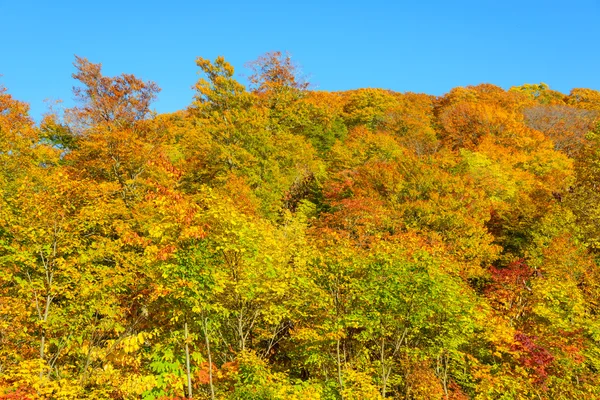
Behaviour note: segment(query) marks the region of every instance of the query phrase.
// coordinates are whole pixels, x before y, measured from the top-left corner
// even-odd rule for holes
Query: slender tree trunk
[[[190,358],[188,338],[189,336],[187,320],[184,324],[185,338],[185,344],[186,364],[187,382],[187,386],[188,398],[191,399],[193,398],[192,386],[191,375]]]
[[[381,351],[381,357],[382,379],[382,398],[384,398],[385,400],[386,394],[387,378],[387,374],[385,364],[385,338],[386,337],[382,338]]]
[[[44,284],[46,293],[44,309],[42,314],[38,301],[37,293],[34,288],[35,299],[38,316],[42,324],[40,335],[40,346],[39,350],[40,360],[40,373],[39,371],[40,386],[42,383],[44,369],[42,364],[46,364],[45,343],[46,345],[46,327],[49,316],[50,308],[54,297],[51,295],[53,280],[53,273],[51,270],[51,263],[40,250],[40,254],[44,268],[45,276],[45,280]],[[54,251],[53,256],[56,256],[56,242],[55,240],[53,245]],[[31,283],[31,278],[29,276],[30,281]],[[39,395],[39,388],[38,393]]]
[[[41,363],[45,363],[45,345],[46,333],[45,328],[48,316],[50,303],[51,300],[50,296],[46,296],[46,304],[44,314],[42,320],[43,325],[41,329],[40,340],[40,347],[39,351]],[[42,365],[40,365],[39,380],[40,378],[40,385],[43,378],[43,373],[44,369]]]
[[[243,305],[238,317],[238,325],[237,325],[239,340],[239,347],[242,352],[245,350],[245,337],[244,333],[243,312]]]
[[[215,400],[215,395],[213,383],[212,366],[212,359],[208,334],[207,319],[208,318],[203,318],[203,329],[205,340],[205,344],[207,349],[207,353],[209,365],[209,383],[211,394],[211,400]]]
[[[448,357],[446,353],[442,353],[438,356],[437,363],[437,368],[438,375],[442,383],[443,388],[446,400],[449,398],[448,385],[447,387],[448,377]]]
[[[336,347],[337,360],[338,374],[338,380],[340,387],[340,396],[342,400],[344,399],[343,393],[344,387],[342,376],[341,367],[340,345],[340,340],[338,337]]]

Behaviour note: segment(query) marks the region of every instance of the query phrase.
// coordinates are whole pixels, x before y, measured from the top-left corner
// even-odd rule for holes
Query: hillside
[[[418,399],[600,399],[600,92],[580,88],[563,95],[544,84],[527,84],[506,90],[490,84],[455,88],[443,96],[364,89],[341,92],[315,91],[302,79],[288,56],[274,51],[252,62],[248,88],[235,80],[233,67],[223,58],[196,60],[201,73],[192,105],[173,114],[151,112],[159,87],[130,75],[103,76],[100,64],[75,58],[78,106],[48,115],[37,125],[29,115],[27,105],[0,89],[0,399]]]

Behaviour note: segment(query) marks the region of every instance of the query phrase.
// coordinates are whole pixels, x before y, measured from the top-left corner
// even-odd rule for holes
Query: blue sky
[[[525,83],[546,82],[551,88],[567,93],[574,87],[600,88],[600,22],[600,3],[596,1],[484,1],[380,1],[228,1],[62,1],[0,0],[0,81],[14,97],[31,104],[32,114],[37,120],[45,110],[44,98],[62,99],[67,107],[73,104],[72,88],[76,83],[72,78],[74,54],[102,63],[105,75],[131,73],[143,79],[156,81],[162,90],[154,106],[158,112],[168,112],[187,107],[193,95],[192,86],[198,77],[194,60],[198,56],[212,59],[221,54],[235,66],[241,81],[245,63],[268,51],[288,50],[316,88],[323,90],[343,90],[364,87],[376,87],[441,95],[453,87],[488,82],[507,88]]]

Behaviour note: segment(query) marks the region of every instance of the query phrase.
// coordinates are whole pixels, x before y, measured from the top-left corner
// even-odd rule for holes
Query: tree
[[[596,111],[585,110],[565,105],[541,105],[523,109],[526,124],[530,127],[544,133],[554,144],[555,150],[564,152],[571,157],[575,157],[584,145],[585,140],[585,136],[593,127],[598,115]]]
[[[538,84],[527,84],[520,86],[511,87],[509,91],[523,94],[529,97],[539,103],[546,105],[564,105],[566,101],[566,96],[559,92],[550,89],[548,85],[544,83]]]
[[[152,82],[145,82],[127,73],[117,77],[102,76],[101,64],[92,64],[86,58],[76,57],[75,66],[78,72],[72,75],[85,86],[73,88],[75,95],[82,105],[67,110],[65,118],[72,134],[76,136],[77,147],[66,156],[66,160],[71,164],[78,175],[91,179],[118,183],[121,189],[120,194],[124,201],[130,203],[139,199],[141,195],[141,178],[145,171],[149,160],[154,156],[163,139],[162,129],[152,124],[150,106],[160,89]]]
[[[160,90],[154,82],[145,82],[128,73],[114,78],[103,76],[101,71],[102,65],[89,62],[86,58],[76,56],[74,65],[78,72],[71,75],[85,86],[73,88],[76,99],[83,105],[70,111],[72,117],[85,126],[105,125],[123,128],[128,127],[138,121],[144,120],[150,113],[150,105]]]
[[[256,60],[248,63],[247,65],[253,72],[249,79],[252,86],[252,90],[261,94],[271,94],[275,93],[281,95],[285,92],[301,92],[309,88],[309,84],[298,74],[299,68],[292,60],[292,56],[288,53],[284,54],[278,50],[273,52],[269,52],[261,56]]]

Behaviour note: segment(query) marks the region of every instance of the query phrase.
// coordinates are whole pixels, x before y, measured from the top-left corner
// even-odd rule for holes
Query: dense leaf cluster
[[[384,399],[600,399],[600,92],[576,88],[567,96],[539,83],[505,90],[489,84],[455,88],[442,97],[368,89],[332,93],[311,90],[287,55],[277,52],[264,55],[251,64],[250,89],[235,80],[233,67],[222,58],[196,60],[203,77],[197,83],[195,100],[185,111],[159,115],[149,109],[159,87],[130,75],[103,77],[100,65],[76,57],[77,107],[46,116],[37,126],[28,115],[28,106],[0,90],[0,399]]]

